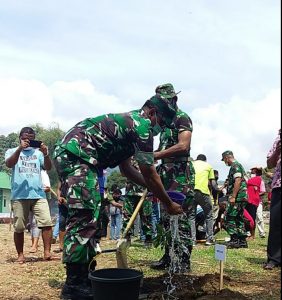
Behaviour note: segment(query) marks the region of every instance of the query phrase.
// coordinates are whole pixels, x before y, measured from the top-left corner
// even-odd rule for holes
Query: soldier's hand
[[[173,215],[177,215],[183,213],[183,209],[182,209],[181,205],[178,204],[174,202],[170,202],[172,203],[170,205],[166,205],[165,208],[168,213],[168,214]]]

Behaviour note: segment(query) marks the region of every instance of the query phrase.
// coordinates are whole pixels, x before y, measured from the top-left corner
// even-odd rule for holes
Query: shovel
[[[119,268],[126,269],[128,268],[127,257],[127,249],[128,249],[130,245],[130,241],[126,238],[128,232],[132,226],[143,203],[146,197],[147,193],[147,189],[145,189],[133,213],[123,233],[122,238],[118,241],[116,249],[107,249],[99,251],[95,257],[92,260],[89,265],[89,271],[91,265],[98,255],[105,253],[111,253],[115,252],[116,254],[117,266]]]
[[[120,268],[128,268],[127,259],[127,249],[128,249],[130,245],[130,241],[126,237],[136,218],[138,213],[139,212],[146,197],[147,193],[147,189],[145,189],[133,213],[123,233],[122,238],[118,241],[117,246],[116,253],[117,267]]]

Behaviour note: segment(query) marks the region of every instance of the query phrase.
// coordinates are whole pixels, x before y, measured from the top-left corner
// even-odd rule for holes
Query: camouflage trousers
[[[66,232],[64,242],[63,263],[78,263],[82,264],[90,262],[95,255],[95,241],[98,231],[98,222],[101,204],[101,198],[98,186],[97,173],[96,169],[79,158],[64,150],[58,151],[57,148],[55,159],[55,164],[62,186],[62,195],[67,199],[68,213],[66,221]]]
[[[141,228],[146,240],[148,241],[152,240],[152,203],[149,199],[145,199],[141,208],[139,212],[141,224]],[[124,202],[123,209],[123,224],[122,231],[124,231],[141,197],[142,196],[134,195],[127,195]],[[132,235],[133,231],[131,228],[128,233],[129,236]]]
[[[172,190],[177,191],[183,193],[186,197],[183,207],[184,212],[179,218],[179,234],[180,246],[184,247],[184,251],[189,248],[192,244],[191,229],[191,225],[189,220],[189,216],[192,212],[193,206],[194,193],[195,179],[195,171],[192,162],[178,162],[176,163],[168,163],[162,164],[157,167],[158,172],[161,178],[163,184],[166,190]],[[162,208],[161,213],[161,225],[165,228],[166,233],[170,232],[170,217]],[[169,245],[172,241],[167,241]],[[168,234],[167,236],[172,236]]]
[[[237,202],[233,205],[229,204],[228,202],[227,207],[224,218],[224,223],[226,230],[229,235],[236,235],[240,238],[241,237],[245,237],[247,236],[244,223],[244,208],[246,207],[247,203],[248,202]]]

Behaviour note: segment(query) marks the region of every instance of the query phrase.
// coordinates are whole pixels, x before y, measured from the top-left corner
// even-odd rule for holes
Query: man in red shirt
[[[247,181],[247,185],[248,203],[246,207],[246,209],[251,216],[254,222],[255,223],[257,211],[260,201],[260,189],[262,181],[261,176],[257,176],[256,172],[256,168],[252,168],[251,171],[251,178]],[[255,238],[255,225],[251,231],[251,236],[247,239],[252,240]]]

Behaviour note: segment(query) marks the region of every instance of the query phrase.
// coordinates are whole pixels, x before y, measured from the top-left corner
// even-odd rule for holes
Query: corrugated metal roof
[[[10,177],[7,173],[3,172],[0,172],[0,188],[3,189],[11,189],[11,184]]]

